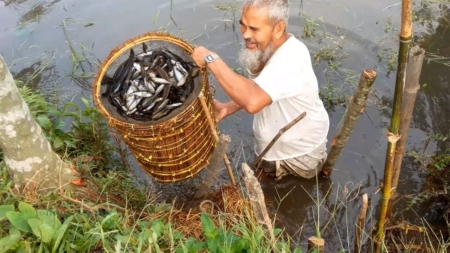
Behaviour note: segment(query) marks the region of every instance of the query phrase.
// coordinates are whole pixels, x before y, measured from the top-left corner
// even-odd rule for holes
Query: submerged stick
[[[330,151],[324,164],[322,167],[321,172],[322,176],[328,177],[332,170],[343,148],[347,143],[353,129],[359,116],[364,110],[368,96],[375,81],[377,74],[373,69],[367,69],[362,72],[358,87],[352,98],[349,103],[342,125],[338,133],[332,141]]]
[[[391,187],[393,167],[395,151],[398,139],[400,120],[400,116],[402,104],[402,98],[405,81],[405,77],[408,49],[412,39],[412,21],[411,17],[412,9],[412,0],[402,0],[402,19],[400,37],[397,72],[395,89],[392,113],[390,128],[388,135],[388,145],[386,153],[383,189],[383,195],[382,195],[378,221],[377,226],[376,238],[373,240],[375,244],[375,253],[381,253],[382,243],[384,239],[384,229],[388,205],[391,194]]]
[[[202,91],[198,97],[202,106],[203,109],[206,115],[212,132],[217,142],[219,139],[219,137],[214,126],[214,125],[211,114],[207,106],[205,98]],[[223,160],[226,167],[231,181],[233,185],[237,185],[236,184],[233,173],[231,167],[230,163],[226,154],[226,152],[224,156],[223,155]]]
[[[395,199],[396,190],[398,183],[404,152],[406,142],[414,109],[417,93],[420,88],[419,80],[425,55],[425,50],[416,45],[410,49],[407,64],[406,71],[405,88],[403,94],[402,106],[400,116],[401,114],[400,128],[399,133],[401,136],[397,144],[394,159],[393,171],[392,186],[392,199]]]
[[[194,197],[194,200],[204,197],[208,192],[217,174],[221,160],[228,149],[230,142],[230,137],[225,135],[221,135],[217,146],[214,150],[211,159],[207,168],[207,173],[205,176],[201,186],[198,189]]]
[[[363,232],[364,224],[368,207],[368,196],[366,192],[363,196],[361,209],[359,214],[357,223],[356,228],[354,251],[355,253],[360,252],[361,242],[361,236]]]
[[[273,246],[275,247],[276,243],[275,236],[273,232],[273,228],[271,220],[268,214],[267,209],[265,205],[265,201],[264,194],[258,181],[250,167],[246,163],[242,163],[242,168],[244,180],[251,205],[256,217],[257,221],[262,224],[266,226],[269,232]]]
[[[250,166],[251,168],[257,167],[259,167],[261,161],[264,156],[270,149],[281,136],[293,126],[301,120],[306,116],[306,112],[304,112],[288,124],[279,130],[278,134],[277,134],[263,151],[253,162]]]

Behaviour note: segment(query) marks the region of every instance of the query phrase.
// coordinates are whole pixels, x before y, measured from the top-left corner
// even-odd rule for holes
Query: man
[[[237,74],[229,68],[223,60],[215,53],[203,47],[196,47],[191,55],[199,66],[206,66],[215,77],[225,92],[230,96],[231,100],[226,103],[214,102],[215,115],[218,122],[241,109],[254,115],[253,128],[255,139],[255,152],[258,156],[278,133],[280,129],[304,112],[307,116],[283,134],[263,158],[262,167],[266,173],[273,175],[278,179],[285,175],[290,174],[308,179],[314,177],[327,157],[326,149],[327,135],[329,127],[329,120],[327,112],[320,100],[317,79],[314,73],[308,49],[303,43],[286,31],[289,14],[289,5],[288,0],[245,0],[240,21],[240,29],[245,42],[245,47],[239,52],[239,61],[247,70],[249,74],[249,79]]]

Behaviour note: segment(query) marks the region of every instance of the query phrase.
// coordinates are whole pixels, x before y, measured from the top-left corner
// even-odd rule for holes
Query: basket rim
[[[96,106],[100,113],[107,118],[109,123],[124,125],[131,128],[138,127],[151,127],[149,126],[157,127],[164,124],[169,121],[176,120],[178,115],[182,114],[185,111],[197,100],[193,97],[189,104],[185,104],[183,110],[181,110],[170,118],[164,117],[151,124],[145,123],[131,123],[116,117],[108,111],[102,102],[100,97],[101,89],[101,81],[105,75],[110,65],[123,53],[131,48],[144,42],[147,42],[151,40],[162,40],[176,45],[185,50],[189,55],[194,50],[194,46],[183,39],[181,37],[175,36],[167,32],[158,31],[154,32],[147,32],[128,39],[119,45],[112,49],[101,65],[98,69],[93,85],[92,92],[93,99]],[[207,74],[204,67],[200,67],[201,76],[202,80],[199,89],[201,94],[205,81],[205,77],[207,80]]]

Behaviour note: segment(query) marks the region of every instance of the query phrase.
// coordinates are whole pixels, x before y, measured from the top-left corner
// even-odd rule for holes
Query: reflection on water
[[[1,0],[4,2],[5,6],[9,7],[13,10],[17,11],[17,12],[20,17],[18,20],[17,24],[20,28],[34,22],[39,22],[42,17],[49,12],[51,7],[62,0],[45,1],[39,0]]]
[[[377,191],[383,178],[383,170],[386,141],[385,133],[390,117],[389,110],[380,112],[375,104],[379,101],[371,97],[371,102],[360,116],[347,145],[343,150],[331,178],[315,180],[306,180],[289,177],[283,178],[279,183],[267,178],[261,183],[271,210],[277,213],[278,223],[285,227],[302,244],[306,238],[316,234],[316,223],[326,240],[327,252],[351,246],[355,218],[359,210],[361,193],[368,193],[370,204],[366,230],[372,228],[379,196]],[[10,66],[19,69],[13,76],[40,88],[56,83],[60,87],[81,88],[65,76],[76,70],[85,69],[91,73],[90,65],[76,59],[93,59],[90,54],[83,55],[80,50],[84,46],[102,60],[107,56],[110,50],[127,39],[151,30],[161,24],[170,24],[170,5],[165,1],[137,1],[138,6],[124,1],[79,1],[73,2],[63,1],[58,5],[59,1],[1,0],[7,6],[0,11],[17,16],[16,25],[36,22],[37,32],[29,36],[16,36],[12,33],[0,31],[0,38],[10,36],[17,41],[11,47],[26,56],[32,52],[23,50],[35,43],[43,47],[34,51],[56,50],[58,55],[50,63],[38,60]],[[387,69],[377,58],[378,34],[369,39],[358,34],[370,31],[357,28],[360,22],[371,22],[371,17],[351,16],[351,26],[344,27],[336,17],[349,18],[345,8],[355,13],[358,8],[351,6],[339,6],[340,12],[334,2],[330,2],[334,9],[325,10],[328,5],[318,0],[301,7],[323,9],[320,14],[315,13],[317,36],[310,39],[302,39],[310,50],[313,59],[315,55],[323,57],[337,45],[344,47],[341,51],[347,53],[348,57],[334,61],[331,68],[326,61],[313,66],[322,88],[333,88],[322,93],[330,96],[335,90],[349,95],[354,90],[362,70],[375,67],[378,75],[374,88],[385,104],[389,104],[393,96],[390,90],[395,80],[384,75]],[[169,32],[215,51],[233,68],[237,68],[236,55],[242,40],[237,24],[241,1],[203,1],[174,1],[173,18],[182,31],[172,25],[168,27]],[[428,85],[419,91],[409,142],[426,135],[448,130],[450,101],[448,68],[441,62],[432,61],[424,63],[420,82]],[[417,40],[428,52],[450,57],[448,10],[436,13],[429,5],[423,5],[415,12],[418,20],[423,22],[425,32],[422,39],[416,34]],[[249,154],[253,154],[252,115],[240,111],[220,124],[221,132],[230,136],[232,140],[229,155],[236,174],[240,174],[240,163],[251,161]],[[401,177],[404,191],[410,192],[420,190],[422,178],[416,166],[411,166],[412,162],[407,159]],[[188,182],[156,186],[168,195],[176,196],[192,193],[200,176]],[[329,141],[336,135],[346,108],[339,103],[330,112],[331,123]],[[69,36],[65,37],[61,29],[48,29],[49,25],[55,26],[70,18],[86,20],[96,24],[87,28],[82,25],[72,26],[68,29]],[[290,21],[289,31],[298,36],[302,33],[306,20],[293,15]],[[222,101],[230,99],[211,76],[211,83],[217,86],[216,98]],[[220,184],[230,182],[223,166],[215,183]],[[378,6],[379,1],[343,1],[347,4]],[[10,52],[10,45],[0,44],[0,52]],[[372,15],[383,17],[387,11],[373,11]],[[437,18],[432,22],[425,21],[430,17]],[[158,12],[158,22],[152,22]],[[324,22],[317,21],[322,14]],[[21,43],[26,44],[19,51]],[[383,26],[380,30],[383,35]]]

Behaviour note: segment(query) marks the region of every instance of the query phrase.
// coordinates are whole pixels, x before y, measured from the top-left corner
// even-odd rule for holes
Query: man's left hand
[[[194,50],[191,54],[192,58],[195,60],[196,64],[200,67],[204,67],[206,63],[205,61],[205,57],[210,54],[215,54],[202,46],[197,46],[199,47],[194,48]]]

